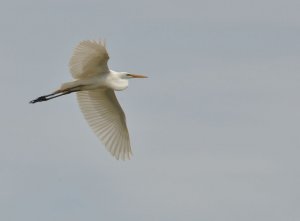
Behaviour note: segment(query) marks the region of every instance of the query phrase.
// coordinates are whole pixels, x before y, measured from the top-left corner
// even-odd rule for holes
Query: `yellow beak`
[[[129,74],[127,75],[133,78],[149,78],[147,76],[135,74]]]

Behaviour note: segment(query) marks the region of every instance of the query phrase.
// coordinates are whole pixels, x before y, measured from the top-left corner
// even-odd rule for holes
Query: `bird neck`
[[[125,90],[128,86],[128,79],[126,79],[122,78],[123,73],[121,72],[119,72],[111,71],[109,75],[109,87],[110,87],[114,90],[120,91],[121,90]]]

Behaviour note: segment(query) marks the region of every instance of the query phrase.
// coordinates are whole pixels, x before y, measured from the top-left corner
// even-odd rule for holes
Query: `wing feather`
[[[113,90],[109,89],[96,89],[98,90],[83,91],[77,92],[77,97],[80,108],[85,118],[92,129],[99,138],[105,145],[106,149],[117,159],[130,159],[131,153],[132,155],[129,136],[128,130],[126,124],[126,120],[125,115],[117,99]]]
[[[75,48],[72,55],[69,64],[70,71],[74,79],[79,79],[93,76],[97,74],[105,73],[109,71],[107,64],[108,59],[109,61],[109,56],[106,49],[104,42],[100,41],[95,41],[87,40],[79,43]]]

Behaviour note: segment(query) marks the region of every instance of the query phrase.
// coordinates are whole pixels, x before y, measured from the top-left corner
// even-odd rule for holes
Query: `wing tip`
[[[98,38],[100,39],[92,40],[88,39],[84,40],[82,40],[78,43],[78,47],[80,45],[88,44],[93,43],[91,44],[95,44],[95,43],[102,46],[106,48],[106,41],[105,37],[104,39]]]
[[[106,148],[116,160],[120,160],[124,161],[131,160],[133,156],[133,154],[131,150],[124,153],[124,152],[120,154],[116,154],[112,153],[109,149]]]

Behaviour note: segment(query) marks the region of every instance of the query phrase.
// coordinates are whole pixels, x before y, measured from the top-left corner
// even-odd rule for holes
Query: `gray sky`
[[[300,221],[300,165],[299,161],[300,147],[300,106],[299,102],[300,84],[300,2],[291,0],[213,1],[170,1],[154,0],[145,2],[136,0],[122,1],[71,0],[21,1],[12,0],[0,2],[0,60],[1,68],[0,163],[0,220],[19,221],[105,220],[182,221],[220,221]],[[73,48],[80,40],[105,38],[111,58],[109,65],[114,70],[145,74],[151,77],[145,80],[131,80],[128,90],[116,93],[127,115],[134,156],[132,160],[124,162],[113,159],[89,128],[80,112],[74,95],[30,106],[27,101],[57,89],[61,83],[71,80],[67,65]]]

